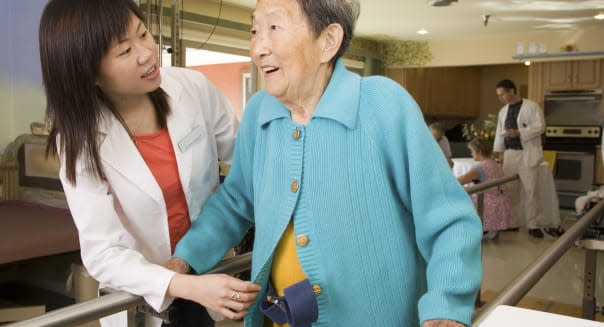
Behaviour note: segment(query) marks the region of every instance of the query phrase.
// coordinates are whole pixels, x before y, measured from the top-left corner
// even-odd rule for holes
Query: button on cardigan
[[[468,195],[454,177],[424,121],[418,106],[406,91],[393,81],[383,77],[361,77],[345,69],[342,60],[337,61],[330,81],[309,123],[302,126],[291,121],[290,112],[276,99],[261,90],[249,102],[238,134],[232,168],[223,185],[206,203],[201,214],[178,245],[174,256],[183,258],[199,273],[207,271],[217,263],[229,248],[236,245],[253,222],[256,231],[252,262],[252,280],[266,289],[275,248],[293,215],[295,235],[304,234],[312,241],[296,250],[302,269],[312,285],[320,285],[321,290],[316,296],[320,316],[314,326],[373,326],[378,320],[381,326],[418,326],[423,321],[433,319],[451,319],[470,325],[475,296],[482,278],[480,247],[482,233],[481,224]],[[260,294],[245,319],[245,326],[261,327],[263,320],[257,304],[264,296]],[[299,181],[295,192],[292,181]]]

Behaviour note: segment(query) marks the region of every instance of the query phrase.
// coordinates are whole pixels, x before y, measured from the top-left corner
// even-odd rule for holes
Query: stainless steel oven
[[[602,107],[602,89],[596,89],[594,90],[566,90],[552,91],[545,94],[544,109],[544,114],[546,122],[546,126],[601,126],[603,121],[601,113]]]
[[[580,193],[584,193],[592,188],[594,177],[594,153],[582,152],[573,152],[557,151],[556,160],[556,168],[554,173],[554,177],[556,189],[561,192]]]
[[[544,150],[556,151],[556,168],[554,172],[554,178],[556,189],[560,199],[560,206],[574,208],[574,200],[593,188],[594,182],[595,152],[596,146],[600,144],[601,138],[603,118],[602,113],[602,90],[570,90],[568,91],[553,91],[545,95],[544,110],[546,129],[544,143]]]

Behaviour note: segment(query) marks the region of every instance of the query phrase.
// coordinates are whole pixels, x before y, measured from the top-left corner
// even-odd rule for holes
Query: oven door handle
[[[576,97],[555,97],[547,98],[547,96],[545,100],[546,102],[551,101],[596,101],[601,100],[597,97],[587,96],[578,96]]]
[[[593,153],[580,151],[557,151],[553,150],[555,151],[557,155],[593,155]]]

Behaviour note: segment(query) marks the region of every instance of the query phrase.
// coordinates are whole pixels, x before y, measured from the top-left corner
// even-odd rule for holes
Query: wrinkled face
[[[441,137],[442,139],[443,133],[436,129],[431,129],[432,134],[436,140],[436,141],[440,141]]]
[[[160,86],[161,80],[157,57],[157,48],[153,38],[144,25],[135,15],[131,15],[131,19],[125,35],[118,40],[115,40],[107,52],[101,60],[100,71],[97,80],[97,84],[101,89],[112,101],[117,102],[121,99],[137,96],[142,96],[157,89]]]
[[[513,89],[507,90],[501,87],[500,88],[496,88],[496,93],[500,101],[505,104],[509,104],[512,103],[512,102],[515,97],[515,93]]]
[[[294,99],[300,96],[301,91],[314,83],[316,72],[321,63],[320,55],[321,47],[317,38],[312,33],[304,15],[296,0],[259,0],[252,17],[251,43],[250,50],[252,60],[261,69],[265,84],[265,88],[268,93],[283,101]]]

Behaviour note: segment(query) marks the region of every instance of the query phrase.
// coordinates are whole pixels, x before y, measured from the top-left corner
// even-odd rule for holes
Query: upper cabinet
[[[428,96],[426,72],[424,68],[410,68],[406,69],[386,69],[386,75],[397,82],[406,89],[418,104],[421,110],[425,113],[425,110],[428,106],[428,102],[429,96]]]
[[[594,60],[579,60],[575,61],[547,62],[543,63],[543,86],[546,91],[550,90],[571,89],[584,89],[597,88],[601,87],[601,69],[600,71],[601,62],[598,58]]]
[[[416,68],[390,69],[386,70],[386,75],[398,82],[407,90],[419,105],[424,115],[446,117],[460,117],[469,118],[478,116],[480,104],[480,69],[476,67],[440,67],[436,68]]]

